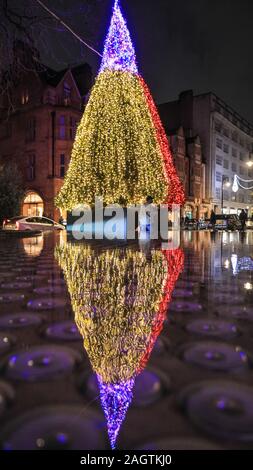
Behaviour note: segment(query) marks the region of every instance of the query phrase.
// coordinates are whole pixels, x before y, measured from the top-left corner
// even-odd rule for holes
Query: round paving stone
[[[0,438],[2,443],[2,449],[7,450],[101,450],[106,449],[106,437],[103,430],[103,418],[93,412],[82,406],[65,406],[41,407],[29,412],[7,424],[2,430],[0,434]]]

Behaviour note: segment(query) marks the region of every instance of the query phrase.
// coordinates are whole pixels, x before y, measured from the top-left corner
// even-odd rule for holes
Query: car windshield
[[[41,219],[41,223],[43,223],[53,225],[55,222],[51,219],[46,218],[42,217]]]
[[[227,219],[227,215],[223,214],[218,214],[220,215],[216,215],[216,220],[226,220]]]

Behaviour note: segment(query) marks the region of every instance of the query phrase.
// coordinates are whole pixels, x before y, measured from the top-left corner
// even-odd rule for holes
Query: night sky
[[[252,60],[253,16],[253,0],[120,0],[135,47],[140,71],[150,87],[155,99],[159,103],[176,99],[180,92],[187,89],[193,89],[195,94],[212,91],[222,98],[244,117],[253,123],[253,64]],[[89,0],[90,7],[88,15],[82,6],[88,0],[45,0],[46,4],[60,15],[85,39],[102,53],[103,43],[108,28],[113,0]],[[49,47],[44,57],[53,66],[59,68],[82,61],[90,62],[95,74],[99,65],[99,58],[78,43],[69,33],[60,31],[51,33]]]

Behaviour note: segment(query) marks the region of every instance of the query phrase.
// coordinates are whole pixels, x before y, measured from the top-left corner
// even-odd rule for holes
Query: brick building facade
[[[202,149],[200,139],[198,135],[192,135],[192,132],[186,132],[182,126],[177,129],[167,129],[167,134],[174,159],[174,163],[185,191],[186,201],[184,208],[182,210],[182,215],[191,218],[204,218],[208,215],[210,208],[208,202],[205,198],[205,164],[202,157]]]
[[[69,162],[77,125],[82,115],[86,96],[90,89],[92,81],[92,73],[89,64],[84,64],[79,66],[58,72],[45,67],[41,72],[32,71],[24,73],[18,84],[12,92],[12,103],[14,111],[8,116],[7,109],[6,96],[2,98],[0,117],[0,160],[4,162],[14,160],[18,165],[22,173],[26,193],[20,212],[26,215],[44,215],[59,220],[60,213],[54,205],[54,198],[61,188]]]

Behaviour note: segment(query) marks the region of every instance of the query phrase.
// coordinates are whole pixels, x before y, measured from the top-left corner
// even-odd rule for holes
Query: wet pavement
[[[63,233],[47,234],[30,238],[0,238],[0,444],[2,449],[129,449],[251,449],[253,442],[253,381],[252,368],[253,346],[253,255],[252,251],[253,233],[239,233],[181,232],[181,247],[170,251],[163,251],[157,246],[146,244],[115,245],[79,243],[67,241]]]

